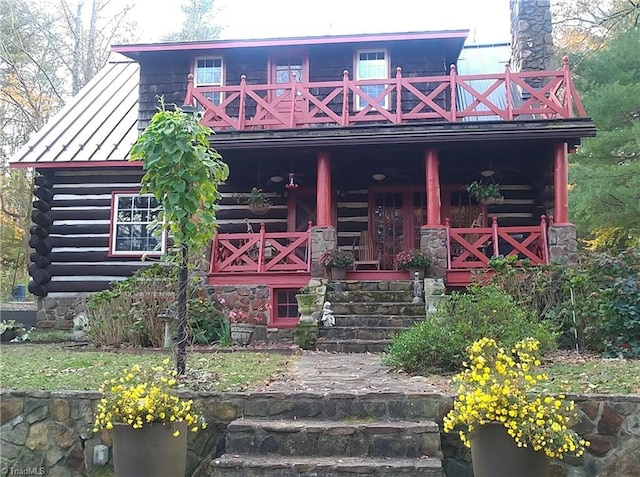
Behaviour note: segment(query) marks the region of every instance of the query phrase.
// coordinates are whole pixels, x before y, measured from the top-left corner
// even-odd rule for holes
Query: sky
[[[490,43],[510,41],[509,28],[509,0],[280,0],[215,0],[220,9],[217,17],[223,28],[221,39],[244,39],[291,36],[440,30],[455,29],[470,29],[469,39],[476,43]],[[179,29],[181,22],[180,2],[176,0],[136,0],[132,16],[138,23],[139,43],[159,41],[164,34]]]

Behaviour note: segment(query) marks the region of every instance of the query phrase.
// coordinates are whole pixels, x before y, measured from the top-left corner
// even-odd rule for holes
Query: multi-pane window
[[[379,51],[361,51],[357,53],[356,80],[381,79],[387,79],[389,76],[389,66],[387,55],[383,49]],[[366,85],[360,86],[360,90],[374,100],[385,90],[385,84],[373,85]],[[368,105],[367,101],[360,96],[356,94],[356,109],[363,109]],[[388,95],[378,101],[381,108],[388,109]]]
[[[294,290],[280,290],[276,292],[276,318],[298,318],[298,308],[295,296],[297,292]]]
[[[196,60],[194,80],[195,86],[223,86],[223,65],[222,58],[202,58]],[[215,105],[219,105],[222,101],[222,92],[207,92],[203,94]]]
[[[151,195],[127,194],[122,193],[113,195],[113,209],[111,254],[138,255],[153,253],[162,253],[164,248],[164,241],[163,234],[158,235],[154,234],[154,223],[157,220],[160,208],[155,198]],[[160,227],[156,223],[155,227]]]

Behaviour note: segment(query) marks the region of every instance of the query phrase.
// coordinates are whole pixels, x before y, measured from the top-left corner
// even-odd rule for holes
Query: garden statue
[[[331,309],[331,303],[328,301],[326,301],[323,306],[323,314],[320,320],[323,323],[324,327],[331,327],[335,326],[335,318],[333,313]]]
[[[419,272],[415,272],[414,276],[413,289],[414,297],[412,303],[415,304],[419,304],[423,303],[422,300],[422,285]]]

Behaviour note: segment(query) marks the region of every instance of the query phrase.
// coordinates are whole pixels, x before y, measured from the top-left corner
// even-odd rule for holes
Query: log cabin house
[[[273,311],[268,325],[290,327],[297,321],[289,312],[295,290],[324,273],[317,261],[322,251],[336,247],[353,250],[363,263],[348,271],[347,279],[399,280],[407,274],[395,269],[394,256],[402,250],[419,248],[433,256],[432,274],[443,278],[448,287],[469,285],[472,271],[486,268],[491,255],[516,254],[535,263],[575,259],[575,230],[568,220],[567,179],[568,155],[584,137],[595,135],[595,126],[586,115],[573,84],[566,58],[556,71],[550,61],[550,35],[534,30],[548,15],[525,8],[513,8],[512,45],[467,45],[467,30],[129,45],[113,46],[114,58],[68,105],[15,156],[11,166],[36,168],[29,291],[41,298],[39,320],[44,327],[68,324],[78,297],[105,288],[149,263],[140,258],[166,246],[146,230],[154,215],[154,199],[139,194],[141,166],[127,161],[128,151],[155,111],[159,94],[168,102],[193,108],[215,132],[210,141],[230,166],[231,174],[223,190],[217,235],[212,245],[208,281],[210,285],[267,286]],[[474,181],[499,184],[503,200],[493,204],[478,203],[464,187]],[[253,211],[233,198],[256,187],[268,195],[269,209]]]

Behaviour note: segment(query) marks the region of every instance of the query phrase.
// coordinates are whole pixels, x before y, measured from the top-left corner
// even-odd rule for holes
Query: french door
[[[408,190],[403,192],[373,192],[370,199],[371,204],[374,239],[381,262],[381,269],[391,270],[395,269],[395,257],[400,251],[420,247],[420,227],[424,224],[426,211],[426,193],[422,190]]]

